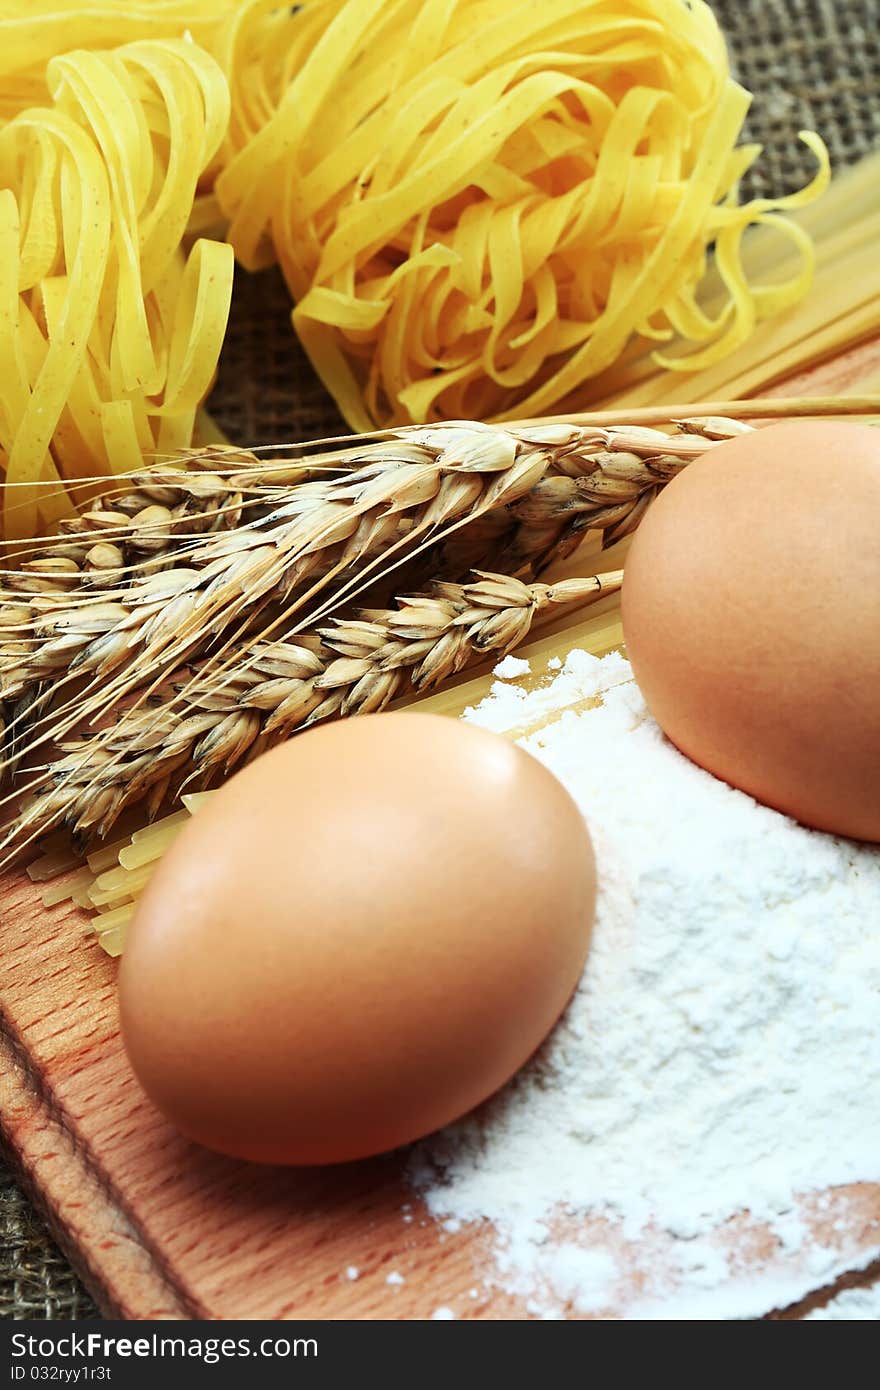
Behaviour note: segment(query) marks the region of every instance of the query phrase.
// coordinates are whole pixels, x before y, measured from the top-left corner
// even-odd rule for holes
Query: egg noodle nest
[[[293,10],[268,0],[154,0],[149,5],[107,0],[82,9],[72,0],[36,0],[27,6],[0,4],[0,457],[6,473],[6,534],[26,537],[72,510],[67,492],[32,484],[125,472],[154,457],[175,455],[206,433],[199,407],[212,383],[229,313],[234,257],[248,269],[279,263],[295,302],[292,321],[313,365],[355,429],[452,418],[492,419],[543,413],[641,343],[656,345],[657,361],[678,368],[703,368],[743,343],[760,317],[777,313],[806,293],[813,265],[809,236],[784,213],[815,197],[828,182],[828,157],[818,136],[802,133],[819,169],[800,193],[739,203],[736,188],[761,146],[737,143],[751,98],[731,77],[725,43],[711,10],[700,0],[420,0],[310,0]],[[801,252],[800,268],[781,283],[750,286],[741,259],[743,233],[755,223],[770,223]],[[700,299],[710,246],[724,293],[710,311]]]

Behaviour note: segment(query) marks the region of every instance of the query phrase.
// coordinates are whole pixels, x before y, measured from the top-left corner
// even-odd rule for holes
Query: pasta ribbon
[[[651,347],[654,364],[682,372],[708,369],[744,344],[762,319],[782,312],[806,294],[813,276],[813,242],[788,213],[820,195],[831,177],[826,149],[816,134],[801,133],[818,164],[815,178],[795,195],[739,202],[738,184],[761,150],[738,142],[751,98],[731,77],[724,39],[706,0],[307,0],[93,0],[0,0],[0,465],[6,472],[2,515],[8,537],[28,536],[70,510],[65,484],[136,468],[148,457],[185,450],[207,427],[201,406],[214,378],[229,311],[234,257],[248,270],[279,262],[294,302],[292,322],[313,364],[352,427],[362,430],[453,418],[497,420],[547,413],[565,399],[584,406],[591,381]],[[743,265],[744,238],[755,225],[776,230],[801,258],[797,270],[771,283],[752,284]],[[702,292],[710,266],[722,296]]]
[[[295,12],[262,0],[248,0],[221,29],[217,51],[230,79],[233,118],[215,193],[239,260],[252,269],[278,259],[294,299],[293,325],[349,424],[360,429],[452,418],[500,419],[545,413],[613,364],[639,338],[657,342],[657,361],[677,370],[696,370],[718,361],[745,340],[759,319],[782,311],[807,293],[814,263],[811,244],[784,213],[820,194],[830,180],[827,154],[818,136],[803,134],[819,165],[813,182],[793,197],[738,203],[737,183],[761,152],[758,146],[737,146],[750,98],[731,78],[723,35],[704,0],[342,0],[306,0]],[[782,284],[752,287],[742,267],[742,240],[750,225],[770,222],[796,243],[803,268]],[[700,307],[699,292],[712,246],[727,299],[712,316]]]
[[[75,49],[106,50],[139,39],[184,38],[188,33],[200,45],[210,48],[224,23],[237,6],[237,0],[91,0],[83,5],[82,0],[0,0],[0,120],[9,119],[27,107],[45,104],[48,96],[46,66],[55,55]]]
[[[197,410],[213,379],[226,325],[232,288],[233,252],[226,243],[202,239],[183,249],[198,185],[225,138],[229,112],[228,85],[216,61],[190,39],[141,39],[107,51],[75,50],[50,59],[44,75],[52,105],[22,109],[0,129],[0,457],[5,466],[4,527],[7,537],[29,536],[66,506],[63,494],[40,484],[130,470],[155,453],[180,450],[191,443]],[[82,20],[70,9],[70,23],[78,33]]]

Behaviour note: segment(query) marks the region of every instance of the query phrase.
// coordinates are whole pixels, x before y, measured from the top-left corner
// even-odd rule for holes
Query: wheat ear
[[[290,640],[262,642],[237,654],[237,665],[222,673],[209,662],[187,680],[184,700],[125,713],[110,728],[62,748],[62,756],[42,772],[39,792],[32,797],[10,833],[6,847],[20,845],[64,823],[75,835],[106,834],[123,810],[145,799],[152,815],[173,788],[177,794],[194,781],[203,786],[260,751],[323,719],[381,711],[407,688],[423,691],[434,688],[486,653],[505,654],[525,638],[537,614],[551,606],[583,605],[620,588],[622,571],[552,584],[525,584],[509,576],[481,573],[466,585],[437,581],[429,593],[400,599],[395,607],[339,619]]]
[[[42,615],[70,604],[73,594],[91,596],[98,591],[114,590],[131,583],[138,573],[157,570],[195,538],[239,526],[244,498],[238,488],[215,475],[157,469],[141,475],[124,492],[97,498],[78,517],[60,523],[58,534],[30,544],[15,543],[8,563],[0,572],[0,700],[19,700],[34,681],[58,668],[53,659],[42,660],[39,650]]]
[[[653,493],[689,461],[714,445],[708,438],[641,428],[598,429],[560,424],[517,430],[462,424],[407,431],[405,438],[321,454],[321,463],[340,458],[349,470],[336,477],[283,488],[268,515],[192,544],[184,560],[154,573],[138,574],[126,587],[93,595],[42,594],[36,621],[16,633],[22,653],[5,663],[2,674],[8,690],[18,694],[40,679],[90,675],[105,704],[192,658],[208,644],[251,621],[270,603],[285,601],[284,621],[327,589],[332,591],[317,616],[366,587],[380,568],[386,571],[496,513],[502,522],[492,554],[516,572],[527,563],[536,568],[592,527],[612,537],[634,523]],[[243,483],[254,475],[240,472],[230,478]],[[271,475],[271,465],[259,464],[261,478]]]

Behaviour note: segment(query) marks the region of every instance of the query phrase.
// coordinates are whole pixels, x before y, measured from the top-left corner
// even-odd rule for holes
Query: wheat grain
[[[106,834],[122,811],[145,798],[154,813],[174,784],[177,795],[195,780],[203,786],[260,751],[323,719],[381,711],[408,686],[420,692],[434,688],[486,653],[505,654],[525,638],[537,613],[552,605],[585,604],[619,588],[623,572],[551,584],[527,584],[508,576],[480,573],[469,585],[436,582],[429,593],[400,599],[396,607],[339,619],[294,639],[260,643],[236,653],[236,663],[227,671],[215,671],[210,661],[187,681],[184,700],[126,713],[105,731],[63,747],[62,755],[42,773],[40,793],[34,795],[14,826],[9,843],[22,842],[63,824],[76,835]]]
[[[18,703],[3,755],[8,770],[47,743],[60,741],[85,720],[95,723],[137,688],[142,702],[170,673],[210,650],[224,673],[237,660],[236,643],[320,622],[327,614],[408,559],[439,550],[444,575],[461,571],[445,548],[466,528],[491,530],[490,558],[514,574],[538,572],[551,556],[574,549],[585,529],[594,528],[613,540],[635,524],[652,495],[690,460],[716,445],[707,438],[640,427],[598,428],[554,422],[507,429],[464,422],[406,430],[372,443],[326,448],[304,460],[256,460],[252,454],[223,455],[230,466],[215,475],[239,492],[255,488],[261,501],[257,515],[229,530],[194,538],[157,568],[155,555],[122,586],[92,593],[66,587],[77,558],[55,554],[33,556],[37,580],[51,589],[31,594],[29,623],[5,635],[11,642],[0,668],[5,695]],[[481,536],[477,560],[484,561],[488,535]],[[96,823],[107,817],[103,804],[95,807]],[[139,477],[137,493],[153,484]]]
[[[322,454],[348,470],[336,476],[279,488],[267,513],[224,532],[195,540],[160,573],[136,573],[127,584],[92,595],[66,588],[77,558],[57,554],[32,560],[34,582],[51,587],[32,596],[30,620],[18,623],[0,663],[6,698],[14,698],[47,676],[91,675],[103,682],[121,667],[123,678],[104,692],[114,698],[198,653],[205,644],[253,617],[271,602],[287,601],[289,614],[334,585],[333,603],[363,588],[381,563],[385,568],[481,522],[494,536],[486,556],[486,537],[475,533],[479,561],[500,562],[514,574],[530,567],[535,572],[561,548],[575,545],[583,529],[596,528],[612,540],[635,522],[652,494],[689,460],[714,445],[708,439],[641,428],[598,429],[560,424],[508,430],[464,423],[407,431],[403,438]],[[246,458],[224,480],[239,489],[268,480],[276,466]],[[451,553],[443,573],[455,570]]]
[[[61,616],[70,606],[71,595],[125,588],[145,566],[152,570],[180,551],[192,537],[235,528],[241,521],[243,497],[235,485],[207,472],[188,476],[179,470],[155,469],[130,480],[126,491],[97,498],[80,516],[61,523],[57,536],[43,539],[41,546],[12,546],[11,564],[0,570],[0,701],[19,701],[32,685],[64,664],[51,647],[64,623],[56,630],[49,615],[56,611]]]
[[[50,572],[56,559],[58,572],[67,575],[69,581],[100,583],[104,575],[125,571],[141,559],[171,549],[180,538],[233,528],[240,523],[243,496],[235,481],[204,471],[188,474],[177,468],[158,466],[124,478],[126,487],[104,492],[82,509],[76,517],[60,521],[56,535],[9,546],[12,556],[24,557],[19,570],[4,569],[10,587],[23,591],[43,592],[39,586],[29,586],[28,579],[44,569]],[[245,455],[236,455],[245,467]]]

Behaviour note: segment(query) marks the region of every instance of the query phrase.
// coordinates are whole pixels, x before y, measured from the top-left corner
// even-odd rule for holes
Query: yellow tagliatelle
[[[51,104],[21,110],[0,129],[0,462],[5,467],[4,520],[7,537],[32,535],[40,516],[45,524],[69,506],[63,489],[36,489],[37,482],[126,471],[158,452],[174,451],[191,443],[196,410],[211,384],[226,326],[232,283],[232,250],[226,243],[198,239],[187,253],[182,247],[199,180],[224,140],[229,114],[228,85],[216,61],[190,39],[139,40],[108,51],[75,50],[50,59],[44,73]]]
[[[246,267],[279,260],[297,305],[292,318],[309,357],[355,428],[455,417],[491,418],[541,414],[611,365],[634,338],[691,344],[658,359],[677,368],[703,368],[744,342],[758,319],[778,312],[806,293],[813,258],[809,240],[783,211],[816,196],[829,181],[827,154],[816,135],[803,134],[820,165],[814,181],[798,195],[737,205],[736,187],[760,148],[736,146],[750,98],[731,78],[724,42],[710,8],[700,0],[358,0],[308,0],[296,11],[262,0],[250,0],[218,32],[215,50],[230,79],[233,117],[215,197],[230,220],[229,238]],[[802,270],[786,283],[750,288],[739,257],[743,233],[752,224],[771,222],[802,251]],[[711,245],[727,299],[713,315],[700,304],[698,293]]]
[[[65,489],[35,485],[121,471],[191,443],[196,411],[211,383],[225,328],[232,281],[232,249],[249,269],[279,261],[295,301],[294,324],[320,375],[355,428],[457,417],[502,418],[545,413],[621,360],[652,346],[656,363],[680,369],[707,369],[745,342],[759,320],[782,311],[805,293],[813,273],[811,240],[785,212],[817,196],[829,179],[827,155],[818,136],[803,134],[820,165],[813,183],[796,195],[738,204],[736,186],[760,149],[737,144],[750,97],[731,80],[723,37],[704,0],[304,0],[297,7],[259,0],[0,0],[0,462],[6,535],[29,535],[70,506]],[[781,283],[750,285],[741,258],[743,235],[755,223],[773,227],[801,253],[801,268]],[[700,298],[711,252],[722,295]]]
[[[229,13],[236,8],[239,0],[90,0],[0,0],[0,120],[11,118],[26,107],[44,105],[48,95],[46,68],[53,56],[76,49],[105,50],[136,40],[192,36],[200,45],[209,46]]]

